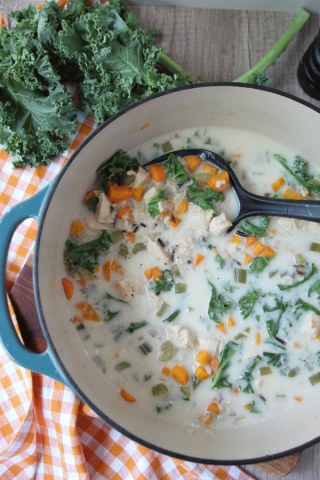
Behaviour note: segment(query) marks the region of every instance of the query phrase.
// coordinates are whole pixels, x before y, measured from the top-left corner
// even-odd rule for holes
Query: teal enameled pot
[[[120,149],[128,151],[153,138],[179,129],[202,126],[223,126],[253,131],[289,145],[320,167],[320,110],[292,96],[266,88],[230,83],[215,84],[197,84],[157,94],[123,110],[103,123],[81,144],[53,183],[28,200],[10,209],[0,220],[0,337],[5,350],[15,362],[27,368],[50,376],[68,385],[103,419],[115,428],[132,439],[150,448],[174,457],[205,464],[238,464],[262,462],[293,453],[320,440],[320,390],[284,414],[254,426],[216,431],[216,435],[208,435],[201,429],[194,428],[191,435],[184,426],[172,424],[141,410],[135,405],[123,401],[117,392],[105,382],[92,362],[88,360],[71,323],[61,281],[64,276],[63,251],[70,227],[85,193],[94,181],[98,166]],[[12,325],[6,301],[5,284],[6,257],[10,240],[16,227],[29,216],[38,219],[38,231],[34,255],[34,291],[38,313],[48,347],[44,353],[35,354],[21,344]]]

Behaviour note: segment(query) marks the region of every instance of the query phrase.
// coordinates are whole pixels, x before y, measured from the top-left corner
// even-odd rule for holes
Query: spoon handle
[[[233,225],[236,225],[243,219],[250,216],[261,215],[269,215],[283,217],[287,217],[320,223],[320,201],[308,200],[291,200],[275,198],[262,197],[251,193],[241,188],[242,189],[237,191],[240,205],[239,214]]]

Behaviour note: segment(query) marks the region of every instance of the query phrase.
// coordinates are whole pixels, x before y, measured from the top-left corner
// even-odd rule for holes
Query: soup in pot
[[[186,425],[188,432],[197,427],[209,430],[236,427],[261,422],[278,415],[318,391],[320,380],[320,239],[320,226],[316,223],[266,216],[249,218],[229,232],[238,211],[238,204],[226,171],[220,170],[204,158],[191,155],[179,158],[171,153],[165,163],[143,168],[143,164],[165,153],[179,149],[200,148],[215,151],[229,162],[245,188],[260,195],[299,199],[319,199],[320,185],[316,168],[289,147],[257,134],[236,129],[200,127],[176,132],[147,143],[129,154],[121,151],[99,168],[96,182],[84,196],[83,202],[72,225],[65,252],[66,274],[62,281],[75,331],[88,357],[96,366],[97,381],[104,381],[119,391],[119,401],[126,401],[168,421]]]

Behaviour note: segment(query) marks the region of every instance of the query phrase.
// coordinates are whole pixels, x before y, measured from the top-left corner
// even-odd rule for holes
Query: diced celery
[[[187,284],[183,283],[176,283],[175,286],[175,292],[176,294],[185,293],[187,290]]]

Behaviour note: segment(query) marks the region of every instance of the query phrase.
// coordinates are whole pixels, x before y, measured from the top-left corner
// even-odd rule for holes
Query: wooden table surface
[[[244,73],[266,54],[296,16],[290,13],[242,11],[164,7],[134,7],[130,9],[137,14],[144,29],[156,28],[162,30],[162,36],[157,41],[157,45],[165,46],[165,53],[176,60],[192,77],[199,78],[203,81],[232,81]],[[312,99],[300,89],[296,76],[297,65],[306,49],[317,34],[320,26],[320,17],[314,14],[293,40],[274,66],[269,69],[267,75],[274,80],[271,87],[290,93],[320,107],[320,102]],[[288,480],[315,480],[319,478],[320,444],[304,451],[298,466],[285,478]],[[19,9],[28,5],[28,1],[0,0],[0,12],[7,14],[13,9]],[[273,476],[252,466],[244,466],[244,469],[258,480],[273,480]],[[30,327],[33,319],[24,317],[25,336],[30,338]],[[13,291],[13,296],[19,296],[18,283]],[[35,333],[41,336],[41,331]]]

